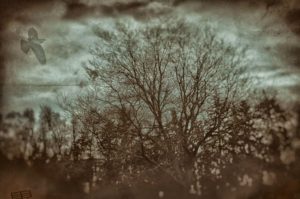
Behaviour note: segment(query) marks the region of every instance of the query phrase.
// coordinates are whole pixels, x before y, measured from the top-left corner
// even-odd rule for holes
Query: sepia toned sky
[[[45,104],[52,106],[55,110],[59,110],[56,99],[61,95],[66,95],[72,98],[84,91],[84,87],[88,86],[87,77],[82,66],[91,58],[88,50],[95,46],[98,40],[95,32],[96,28],[109,28],[112,21],[121,20],[134,21],[138,23],[147,23],[147,20],[165,15],[182,16],[196,21],[199,25],[207,23],[214,27],[226,41],[238,46],[247,46],[252,60],[249,72],[250,76],[256,79],[253,86],[267,89],[274,88],[279,92],[282,99],[288,102],[297,102],[300,98],[300,6],[297,0],[268,0],[267,3],[237,0],[191,1],[180,1],[162,0],[158,1],[142,0],[76,0],[52,1],[32,0],[26,1],[4,0],[0,9],[2,17],[0,23],[2,44],[0,61],[1,107],[1,112],[16,111],[21,111],[28,106],[38,111],[40,105]],[[20,49],[20,38],[27,38],[27,32],[32,26],[37,30],[41,39],[46,39],[42,45],[46,54],[47,62],[44,66],[39,63],[32,52],[26,55]]]

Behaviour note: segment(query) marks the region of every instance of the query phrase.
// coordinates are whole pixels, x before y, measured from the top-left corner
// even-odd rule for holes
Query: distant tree
[[[71,143],[70,154],[73,160],[77,161],[79,158],[80,151],[80,147],[77,142],[78,132],[77,133],[78,125],[77,127],[78,121],[75,115],[72,115],[71,124],[72,132],[71,139]]]
[[[62,119],[58,113],[53,113],[52,116],[53,117],[52,122],[52,137],[51,135],[52,140],[51,144],[54,155],[56,155],[60,160],[64,154],[67,152],[67,148],[69,147],[68,141],[68,137],[70,133],[70,129],[65,120],[66,119]]]
[[[29,122],[29,123],[34,124],[35,120],[34,110],[29,108],[26,108],[23,113],[23,117],[27,118]]]
[[[40,108],[40,114],[39,118],[40,126],[40,139],[43,145],[42,156],[43,157],[47,157],[47,152],[48,146],[47,148],[48,140],[47,136],[48,138],[49,131],[52,131],[53,125],[53,118],[54,114],[51,108],[52,107],[50,107],[46,105],[42,105]]]
[[[34,110],[29,108],[26,108],[23,112],[22,116],[27,120],[23,128],[23,133],[24,147],[23,154],[24,152],[24,157],[28,157],[30,155],[28,151],[28,147],[34,142],[34,131],[35,119]]]
[[[10,111],[12,112],[7,113],[6,116],[7,119],[11,119],[20,117],[22,115],[20,113],[15,111]]]
[[[34,117],[34,113],[32,109],[27,109],[22,113],[13,111],[7,114],[3,120],[1,125],[0,136],[3,140],[2,144],[1,149],[5,155],[16,158],[28,158],[30,152],[28,149],[31,143],[33,135]],[[10,133],[10,136],[7,136],[7,133]]]

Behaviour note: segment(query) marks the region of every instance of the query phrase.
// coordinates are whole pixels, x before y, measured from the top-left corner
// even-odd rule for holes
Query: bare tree
[[[123,23],[116,23],[117,32],[105,32],[103,39],[104,45],[95,48],[92,53],[96,59],[90,60],[90,66],[86,68],[89,75],[93,70],[96,75],[90,75],[92,81],[96,82],[97,90],[100,90],[96,98],[101,102],[103,107],[108,107],[123,115],[130,124],[140,145],[140,155],[151,164],[162,169],[179,182],[186,182],[186,174],[182,175],[183,163],[191,166],[197,156],[201,146],[211,138],[227,117],[230,109],[241,94],[241,90],[245,88],[241,75],[244,68],[243,50],[234,48],[227,44],[208,27],[200,28],[181,20],[167,20],[147,24],[138,29],[130,29]]]

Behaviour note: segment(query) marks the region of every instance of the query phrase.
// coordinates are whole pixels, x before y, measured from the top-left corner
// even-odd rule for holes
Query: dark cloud
[[[79,2],[72,2],[67,5],[67,10],[64,16],[64,18],[68,19],[72,19],[81,18],[83,16],[89,15],[93,13],[97,10],[97,7],[93,6],[89,6],[83,3]]]
[[[67,4],[67,10],[64,16],[65,19],[77,19],[85,16],[89,16],[93,15],[94,16],[99,14],[100,15],[108,15],[110,16],[118,14],[135,12],[138,8],[144,7],[150,2],[144,1],[121,1],[123,2],[116,1],[110,1],[112,2],[108,4],[100,3],[102,2],[92,5],[90,5],[86,3],[82,2],[76,2],[74,1]]]
[[[300,44],[290,44],[288,45],[282,45],[278,46],[279,54],[283,60],[284,60],[290,65],[297,67],[299,70],[300,68]]]
[[[136,2],[122,3],[118,3],[118,2],[114,4],[111,6],[115,7],[116,10],[120,12],[128,11],[138,9],[138,8],[146,6],[149,3],[147,2]]]
[[[286,19],[287,23],[293,32],[300,36],[300,8],[298,9],[293,9],[287,12],[285,19]]]
[[[217,3],[236,3],[248,3],[253,5],[256,4],[265,4],[267,8],[279,5],[281,5],[283,1],[281,0],[210,0],[210,2]],[[191,2],[199,2],[199,0],[174,0],[173,3],[173,5],[177,6],[184,3]],[[206,1],[201,1],[204,2]]]

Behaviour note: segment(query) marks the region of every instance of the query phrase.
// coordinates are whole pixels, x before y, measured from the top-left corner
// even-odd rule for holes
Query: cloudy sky
[[[300,96],[300,6],[293,0],[287,1],[267,0],[266,3],[253,3],[253,1],[223,1],[219,0],[211,1],[180,1],[120,0],[106,0],[98,1],[94,0],[44,1],[32,0],[21,3],[12,0],[6,2],[1,11],[3,16],[0,22],[1,28],[2,49],[1,66],[1,108],[3,112],[20,111],[27,107],[38,109],[41,104],[48,104],[58,111],[57,96],[66,95],[73,97],[85,90],[81,85],[86,82],[87,76],[84,71],[82,65],[90,59],[89,51],[99,40],[94,32],[99,28],[107,29],[116,20],[134,21],[138,23],[146,23],[150,19],[168,14],[189,18],[200,24],[208,24],[214,27],[225,40],[234,44],[248,46],[250,55],[252,60],[251,65],[250,75],[256,79],[255,86],[265,88],[274,88],[279,91],[282,98],[289,102],[297,102]],[[40,64],[32,52],[25,54],[20,49],[20,38],[27,38],[27,32],[32,26],[39,32],[39,37],[46,40],[42,45],[46,51],[47,62],[44,66]]]

